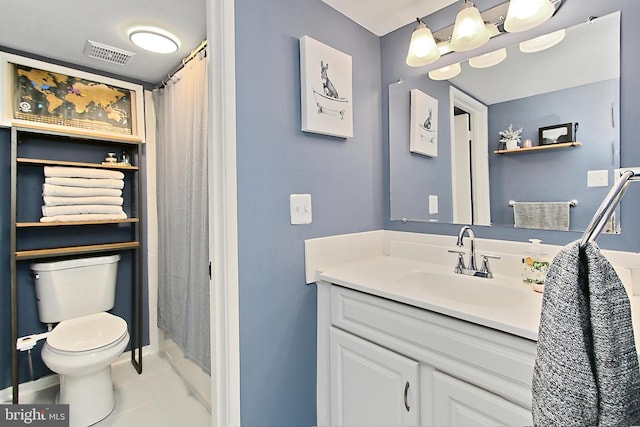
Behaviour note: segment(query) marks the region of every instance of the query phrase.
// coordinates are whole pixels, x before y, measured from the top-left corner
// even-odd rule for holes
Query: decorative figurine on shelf
[[[500,140],[500,148],[510,150],[519,148],[520,138],[523,128],[517,129],[519,130],[514,130],[511,123],[508,128],[504,130],[499,132],[499,134],[502,138]]]

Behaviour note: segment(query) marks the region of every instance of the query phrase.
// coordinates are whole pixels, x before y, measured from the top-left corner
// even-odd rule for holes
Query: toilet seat
[[[66,320],[59,323],[50,333],[46,341],[51,350],[62,353],[74,353],[74,354],[98,350],[118,344],[121,340],[128,337],[126,321],[120,317],[104,312],[94,314]]]

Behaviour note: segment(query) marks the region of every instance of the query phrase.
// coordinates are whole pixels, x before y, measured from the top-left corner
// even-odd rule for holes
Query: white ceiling
[[[4,47],[113,74],[151,83],[159,83],[194,49],[206,38],[205,0],[120,0],[96,1],[80,3],[74,0],[58,0],[54,2],[35,0],[0,0],[0,50]],[[157,26],[177,35],[182,43],[178,52],[166,55],[147,52],[128,41],[128,30],[135,25]],[[135,53],[125,66],[90,58],[84,53],[87,39]]]
[[[352,20],[373,33],[379,36],[385,35],[414,21],[418,17],[422,18],[459,1],[460,0],[322,0],[324,2],[348,17]]]

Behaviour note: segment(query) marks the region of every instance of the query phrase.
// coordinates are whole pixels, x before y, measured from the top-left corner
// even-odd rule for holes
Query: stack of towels
[[[44,171],[45,181],[42,188],[43,201],[41,222],[89,221],[100,220],[115,220],[126,219],[127,216],[122,207],[123,203],[122,192],[124,185],[124,174],[119,171],[101,169],[45,166]]]

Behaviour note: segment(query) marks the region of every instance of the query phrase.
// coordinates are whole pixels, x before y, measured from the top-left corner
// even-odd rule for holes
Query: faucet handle
[[[489,259],[498,259],[502,258],[500,256],[484,254],[480,254],[481,257],[482,255],[482,263],[481,267],[480,272],[485,274],[487,278],[492,278],[493,276],[492,272],[490,271],[489,264]]]
[[[449,250],[447,251],[450,253],[456,253],[458,254],[458,258],[456,267],[454,268],[454,272],[460,274],[466,267],[464,263],[464,257],[465,251]]]

